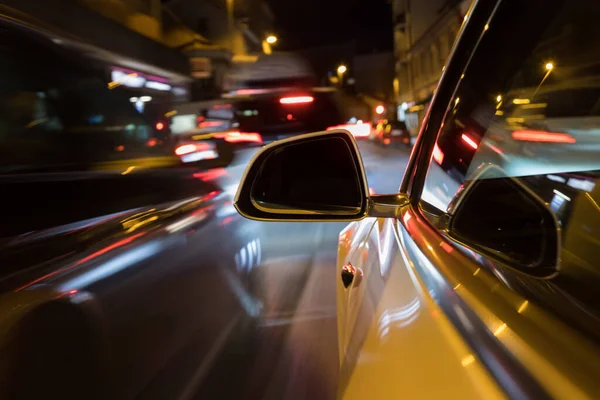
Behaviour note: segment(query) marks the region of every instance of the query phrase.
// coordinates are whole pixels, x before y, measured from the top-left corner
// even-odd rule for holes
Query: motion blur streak
[[[66,282],[63,286],[62,290],[73,290],[73,288],[80,289],[114,274],[151,257],[158,253],[163,247],[160,242],[154,241],[130,250],[116,257],[111,259],[105,263],[78,276],[73,279]]]
[[[462,134],[461,139],[471,147],[476,150],[478,147],[477,143],[470,138],[470,137],[465,134]]]
[[[299,96],[297,97],[285,97],[280,99],[280,103],[283,104],[297,104],[312,103],[315,99],[311,96]]]
[[[136,239],[144,235],[147,232],[141,232],[131,236],[114,243],[83,258],[73,264],[69,266],[52,272],[35,280],[30,282],[14,291],[20,291],[25,289],[33,285],[51,277],[57,275],[61,274],[78,266],[83,264],[108,252],[123,246],[132,242]]]
[[[565,133],[549,132],[545,131],[529,130],[517,130],[512,133],[512,138],[516,140],[523,141],[547,143],[567,143],[571,144],[576,143],[576,139],[570,135]]]

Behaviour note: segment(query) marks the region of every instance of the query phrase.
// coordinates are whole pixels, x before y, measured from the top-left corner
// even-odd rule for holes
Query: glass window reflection
[[[597,260],[600,253],[600,188],[597,183],[600,176],[600,41],[600,2],[589,0],[569,1],[551,0],[501,6],[483,37],[460,83],[433,151],[422,199],[441,213],[452,213],[452,205],[460,201],[463,188],[471,182],[481,167],[490,164],[500,167],[508,177],[515,178],[543,200],[556,216],[561,230],[560,273],[549,281],[537,282],[524,275],[500,269],[504,280],[508,285],[545,305],[580,328],[596,337],[600,331],[600,303],[595,293],[600,284],[600,265]]]

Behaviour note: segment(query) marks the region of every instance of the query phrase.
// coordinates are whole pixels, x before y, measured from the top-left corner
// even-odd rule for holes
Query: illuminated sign
[[[153,81],[147,81],[145,85],[148,88],[161,91],[169,91],[171,90],[171,86],[167,84],[161,82]]]
[[[135,88],[145,87],[151,89],[161,91],[170,91],[173,87],[168,84],[148,79],[141,74],[136,72],[132,72],[130,73],[119,70],[111,70],[111,77],[112,81],[108,85],[111,89],[120,85]]]
[[[112,70],[111,75],[112,81],[121,85],[125,86],[138,88],[143,87],[146,82],[146,78],[140,76],[136,73],[130,73],[128,74],[122,71],[118,70]]]

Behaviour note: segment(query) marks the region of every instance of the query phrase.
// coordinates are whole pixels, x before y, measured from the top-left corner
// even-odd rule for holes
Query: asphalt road
[[[235,280],[230,280],[230,288],[242,306],[243,312],[223,329],[218,339],[194,367],[189,389],[179,396],[179,400],[224,399],[335,399],[337,388],[337,349],[335,279],[339,279],[335,269],[337,237],[344,223],[263,223],[254,221],[244,227],[260,240],[259,249],[241,256],[254,258],[252,270],[247,271],[251,289],[238,285]],[[382,148],[369,142],[360,142],[360,147],[368,177],[369,186],[377,193],[394,193],[400,184],[408,159],[408,150]],[[256,150],[240,152],[233,165],[224,170],[209,171],[206,178],[217,180],[225,190],[234,193],[245,167]],[[164,394],[154,393],[146,398],[161,398]]]

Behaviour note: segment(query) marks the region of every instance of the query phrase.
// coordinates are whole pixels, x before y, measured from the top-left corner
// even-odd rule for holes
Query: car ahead
[[[343,118],[334,88],[317,88],[310,86],[297,86],[273,87],[235,90],[216,100],[184,104],[175,107],[177,114],[171,117],[171,128],[177,137],[184,141],[194,138],[198,140],[217,140],[224,141],[235,149],[259,146],[272,141],[318,130],[324,130],[341,126]],[[365,135],[361,125],[357,131],[357,135]],[[348,126],[354,133],[356,130]]]
[[[410,134],[404,122],[397,120],[382,120],[377,124],[373,130],[373,139],[381,145],[384,146],[391,146],[398,147],[402,146],[409,147],[411,146],[411,139]]]
[[[336,96],[336,91],[331,88],[293,87],[289,88],[241,89],[227,95],[227,99],[231,101],[231,130],[239,135],[232,137],[230,133],[226,140],[241,143],[253,143],[255,138],[260,138],[260,143],[269,143],[273,141],[305,133],[322,130],[342,124],[344,120]]]
[[[524,399],[591,399],[600,397],[600,305],[597,294],[600,286],[599,245],[600,219],[599,160],[596,148],[600,142],[598,97],[593,97],[600,61],[598,50],[600,3],[592,0],[551,0],[515,1],[477,0],[470,10],[445,68],[403,177],[398,170],[399,192],[370,196],[364,169],[354,137],[344,131],[319,132],[270,144],[257,153],[238,190],[234,206],[245,217],[265,221],[352,221],[339,235],[336,287],[340,376],[339,395],[346,399],[444,398],[477,399],[505,398]],[[525,113],[515,115],[514,106],[525,105]],[[312,154],[311,163],[302,162],[305,154]]]
[[[174,144],[156,139],[154,131],[126,98],[109,89],[90,61],[69,49],[68,40],[0,16],[0,66],[4,79],[0,85],[0,370],[0,399],[97,399],[180,398],[182,393],[193,392],[197,369],[219,337],[234,328],[238,317],[251,307],[243,306],[235,294],[246,285],[245,274],[256,265],[260,244],[232,207],[232,195],[204,177],[218,170],[203,171],[182,164],[174,152]]]

